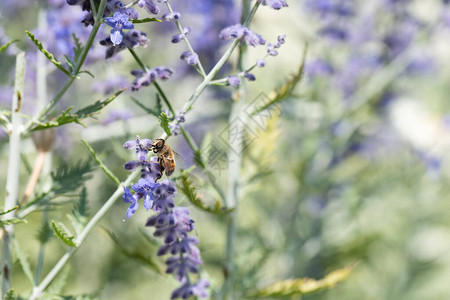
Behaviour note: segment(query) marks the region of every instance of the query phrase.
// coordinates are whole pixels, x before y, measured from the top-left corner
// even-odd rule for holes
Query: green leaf
[[[9,218],[11,219],[1,220],[0,221],[0,226],[15,224],[25,223],[29,223],[26,220],[17,218]]]
[[[83,73],[85,73],[89,75],[93,78],[95,78],[95,77],[90,71],[86,70],[82,70],[78,72],[80,73],[78,74]]]
[[[172,134],[169,128],[169,120],[167,115],[166,115],[163,111],[159,117],[159,123],[161,127],[165,132],[168,136],[171,136]]]
[[[87,192],[85,187],[83,187],[79,199],[79,201],[77,202],[72,210],[72,214],[70,214],[67,216],[71,222],[72,225],[75,230],[76,234],[80,234],[84,227],[88,222],[88,217],[87,196]]]
[[[2,46],[0,46],[0,53],[4,51],[12,44],[18,41],[19,40],[12,40],[10,41],[6,44]]]
[[[77,189],[82,186],[83,183],[91,177],[89,173],[93,170],[93,166],[91,165],[91,161],[87,160],[85,162],[81,161],[77,163],[73,166],[63,165],[54,173],[51,174],[53,182],[51,190],[55,195],[60,195],[69,192],[73,193]]]
[[[53,232],[51,227],[50,222],[46,221],[41,224],[41,226],[38,231],[36,237],[39,241],[42,244],[46,244],[53,236]]]
[[[89,152],[90,152],[94,159],[107,176],[113,180],[117,185],[120,185],[121,183],[119,179],[114,174],[97,156],[95,152],[92,148],[86,141],[82,140],[81,140],[83,144],[87,147]]]
[[[86,127],[82,120],[86,118],[91,117],[98,113],[107,105],[113,101],[116,97],[122,93],[126,89],[122,89],[103,101],[98,101],[91,105],[85,107],[79,110],[73,114],[69,112],[74,108],[71,107],[64,111],[54,120],[47,122],[40,123],[30,131],[34,131],[46,129],[53,127],[58,127],[70,123],[76,123]]]
[[[251,114],[253,116],[270,107],[278,103],[279,103],[287,97],[292,95],[293,90],[297,85],[302,80],[303,76],[307,52],[307,46],[305,46],[300,66],[297,72],[288,80],[280,87],[278,88],[269,95],[270,100],[264,105],[254,110]]]
[[[146,18],[142,19],[135,19],[130,21],[135,24],[151,22],[161,22],[161,20],[154,18]]]
[[[353,265],[345,268],[336,270],[330,273],[321,280],[317,280],[309,278],[302,278],[283,280],[270,285],[257,291],[249,296],[253,298],[272,297],[283,297],[308,294],[322,290],[332,288],[345,279],[350,275]]]
[[[66,75],[71,76],[70,72],[63,67],[62,63],[57,60],[54,56],[53,54],[46,50],[44,48],[42,44],[31,32],[27,31],[26,32],[26,33],[30,39],[36,46],[40,52],[44,54],[49,60],[51,62],[59,69],[65,73]]]
[[[34,280],[28,259],[25,253],[21,249],[17,239],[14,239],[13,244],[14,242],[14,249],[17,256],[24,272],[27,278],[31,284],[31,286],[34,286],[35,284]]]
[[[83,50],[83,47],[79,40],[75,34],[74,32],[72,35],[72,38],[73,36],[75,46],[73,47],[74,53],[74,61],[77,61],[81,54]]]
[[[202,201],[198,195],[191,179],[189,179],[187,174],[181,176],[177,182],[177,186],[180,191],[186,196],[190,203],[191,203],[198,208],[202,210],[213,214],[220,215],[227,214],[234,209],[227,209],[221,206],[220,201],[216,201],[215,206],[211,208],[205,205]]]
[[[141,108],[146,112],[153,115],[157,117],[159,117],[161,113],[161,111],[156,110],[150,108],[146,106],[141,102],[135,98],[133,97],[131,97],[131,100],[134,102]]]
[[[98,101],[91,105],[87,106],[82,109],[81,109],[75,113],[80,119],[85,119],[83,118],[91,117],[94,115],[99,113],[104,107],[110,103],[126,90],[126,88],[124,88],[103,101]]]
[[[131,251],[124,247],[124,243],[120,242],[117,236],[112,232],[104,228],[103,228],[110,237],[119,251],[120,252],[124,255],[145,264],[151,269],[155,271],[160,274],[162,274],[163,273],[160,267],[149,257],[137,249],[138,250]]]
[[[19,206],[16,206],[6,211],[2,211],[1,210],[0,215],[3,215],[8,214],[8,213],[13,211],[17,209]]]
[[[74,238],[75,237],[66,232],[69,230],[65,229],[62,224],[61,225],[57,225],[52,219],[52,226],[54,230],[56,236],[62,240],[63,242],[69,246],[73,247],[77,247],[77,245],[73,240]]]

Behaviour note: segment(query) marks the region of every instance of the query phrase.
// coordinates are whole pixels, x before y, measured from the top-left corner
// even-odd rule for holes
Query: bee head
[[[156,153],[160,151],[164,146],[165,144],[165,140],[163,139],[156,139],[154,143],[152,145],[153,152]]]

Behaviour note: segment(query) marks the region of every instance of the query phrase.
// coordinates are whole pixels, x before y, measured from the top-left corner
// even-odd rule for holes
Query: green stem
[[[71,75],[64,85],[60,90],[42,110],[30,121],[26,125],[24,129],[24,133],[28,133],[32,126],[36,123],[40,122],[41,119],[45,117],[60,100],[75,80],[84,62],[96,35],[102,22],[102,18],[104,10],[106,4],[106,0],[101,0],[100,7],[99,5],[98,13],[94,16],[95,22],[89,37],[85,45],[81,54],[75,64],[73,73]]]
[[[20,171],[21,135],[21,120],[19,114],[23,105],[24,77],[26,62],[24,52],[20,52],[16,58],[15,82],[11,113],[11,118],[12,128],[10,133],[9,154],[4,207],[5,211],[9,210],[16,206],[18,202],[19,178]],[[12,286],[12,243],[14,232],[14,225],[4,225],[3,236],[1,263],[2,289],[2,298]],[[15,217],[16,210],[2,216],[3,220],[9,219]]]
[[[112,207],[117,199],[123,194],[123,189],[136,179],[140,173],[138,170],[129,176],[116,190],[94,216],[89,222],[79,235],[74,239],[74,243],[78,245],[77,247],[72,247],[64,254],[39,285],[33,289],[32,293],[29,300],[33,300],[39,297],[41,297],[44,291],[68,262],[72,256],[82,244],[90,232],[95,226],[106,214]]]

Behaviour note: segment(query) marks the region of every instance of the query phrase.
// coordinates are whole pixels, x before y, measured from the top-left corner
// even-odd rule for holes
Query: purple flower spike
[[[111,17],[105,18],[105,23],[112,27],[114,27],[113,28],[110,33],[110,37],[111,41],[114,45],[117,45],[121,43],[123,39],[123,34],[122,29],[133,29],[134,25],[129,21],[129,17],[127,14],[119,13],[121,12],[116,12],[113,17]]]
[[[241,79],[240,81],[239,77],[235,76],[229,76],[227,80],[228,84],[231,86],[236,87],[240,85],[241,83]]]
[[[255,81],[256,79],[256,77],[251,73],[245,72],[244,75],[244,77],[248,79],[250,81]]]
[[[154,179],[147,178],[143,179],[141,178],[138,182],[137,184],[132,184],[132,188],[136,193],[138,199],[143,198],[144,198],[144,204],[143,202],[144,207],[147,211],[152,208],[153,204],[153,191],[156,187],[158,184],[154,182]]]
[[[132,91],[136,91],[138,90],[143,86],[148,86],[152,83],[157,79],[165,80],[171,77],[173,71],[169,68],[161,66],[150,69],[145,72],[141,70],[134,70],[130,73],[136,77],[136,78],[133,82],[132,87]]]
[[[145,7],[146,10],[151,14],[157,15],[160,11],[160,10],[156,4],[151,0],[139,0],[138,2],[138,6],[141,7]]]

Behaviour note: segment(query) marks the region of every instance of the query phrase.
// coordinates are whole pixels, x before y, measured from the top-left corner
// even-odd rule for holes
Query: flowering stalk
[[[184,36],[184,40],[188,48],[191,53],[195,53],[195,52],[188,39],[185,35],[183,28],[180,23],[176,18],[174,21],[180,33],[180,34]],[[198,67],[200,71],[200,73],[204,78],[206,75],[206,73],[204,69],[200,60],[198,60]],[[166,3],[168,9],[171,14],[174,14],[174,12],[168,0]]]
[[[132,171],[141,167],[141,179],[130,187],[124,187],[123,201],[130,204],[125,217],[129,218],[135,213],[139,206],[139,200],[143,198],[143,206],[147,211],[152,210],[157,213],[147,220],[146,226],[155,227],[153,235],[164,239],[164,245],[159,248],[157,255],[160,256],[168,254],[172,255],[166,260],[167,268],[166,273],[172,274],[181,283],[180,287],[173,291],[171,299],[180,298],[186,299],[191,296],[208,297],[206,289],[209,285],[207,281],[200,279],[194,284],[191,279],[189,273],[199,273],[199,266],[203,263],[200,257],[200,252],[196,246],[198,239],[187,234],[194,229],[194,221],[189,217],[190,211],[184,207],[176,207],[173,200],[177,192],[174,182],[168,179],[161,182],[156,181],[161,178],[163,170],[155,157],[148,158],[148,151],[154,147],[152,141],[148,139],[141,139],[138,135],[135,140],[128,141],[123,145],[125,149],[135,150],[137,160],[131,160],[124,165],[125,169]]]
[[[12,209],[17,205],[18,199],[19,177],[20,170],[21,136],[21,125],[20,114],[23,103],[24,79],[26,61],[25,60],[25,53],[22,52],[17,55],[16,61],[15,82],[11,113],[11,119],[12,127],[10,133],[9,155],[4,208],[5,212]],[[3,236],[1,264],[2,284],[2,296],[11,288],[12,270],[12,243],[14,232],[14,224],[4,225]],[[3,215],[2,219],[5,220],[15,217],[15,211],[12,211],[7,214]]]

